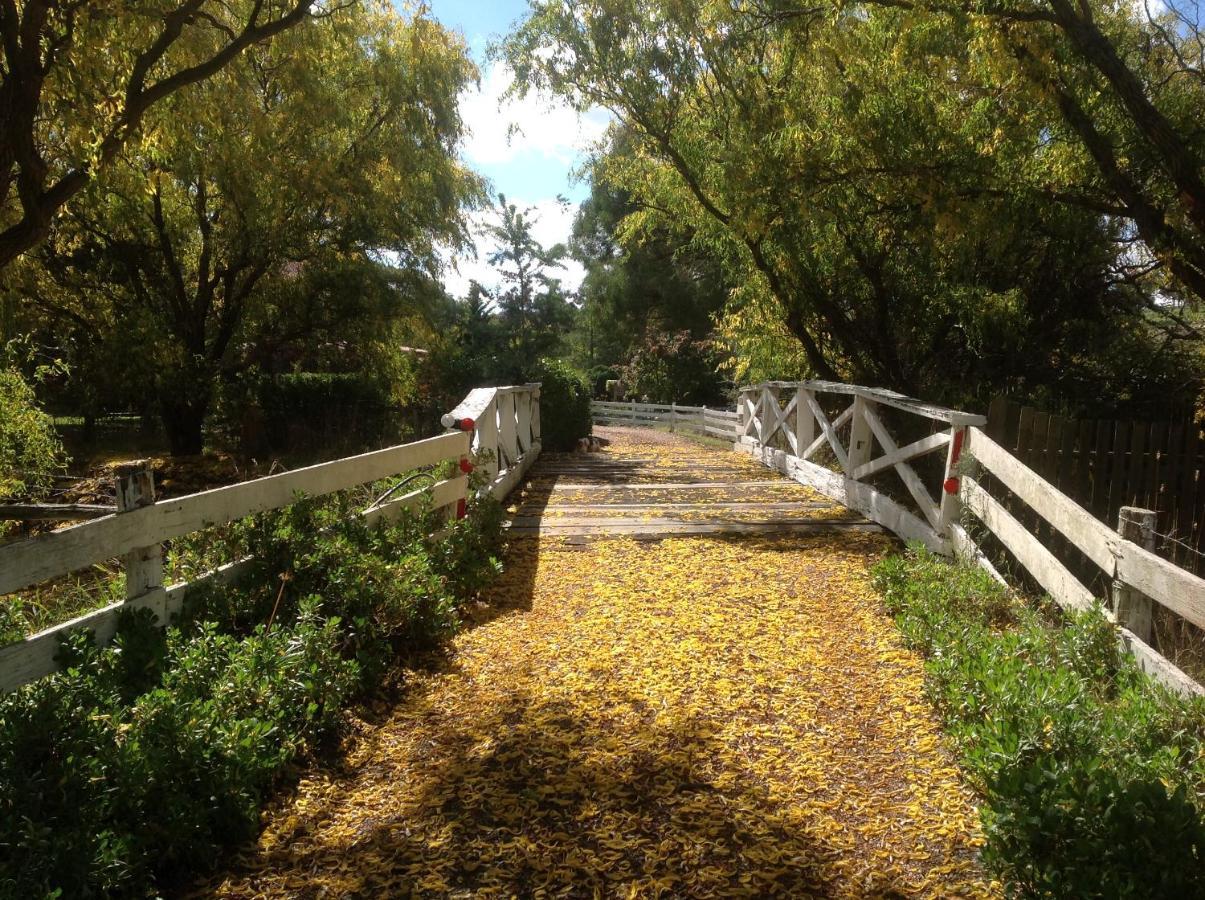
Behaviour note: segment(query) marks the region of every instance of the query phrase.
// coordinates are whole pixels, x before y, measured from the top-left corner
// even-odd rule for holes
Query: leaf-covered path
[[[976,859],[980,837],[971,798],[941,744],[937,722],[923,699],[920,661],[904,647],[869,582],[868,565],[890,547],[885,536],[866,530],[634,537],[538,532],[513,536],[505,572],[442,663],[415,675],[402,703],[352,741],[339,769],[314,771],[269,815],[260,841],[209,886],[221,896],[374,897],[993,897]],[[572,458],[545,458],[514,507],[517,531],[524,517],[584,519],[603,498],[617,508],[594,513],[610,520],[657,503],[655,518],[690,525],[710,504],[798,503],[791,518],[845,518],[821,498],[737,455],[668,439],[614,431],[615,443],[589,462],[598,478],[567,470]],[[644,487],[613,487],[610,466]]]

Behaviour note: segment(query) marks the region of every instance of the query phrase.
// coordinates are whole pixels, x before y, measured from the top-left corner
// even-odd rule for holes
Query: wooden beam
[[[1109,577],[1113,577],[1120,536],[1060,491],[1052,486],[993,440],[981,428],[968,428],[968,440],[963,452],[968,452],[1007,488],[1070,540]]]
[[[1091,610],[1097,606],[1097,598],[1027,529],[971,477],[963,476],[961,480],[961,491],[964,504],[981,520],[1060,606],[1079,611]]]
[[[887,453],[855,469],[851,476],[856,480],[863,480],[872,476],[901,462],[905,462],[925,455],[947,446],[950,440],[949,432],[941,431]]]
[[[906,462],[899,462],[894,466],[897,473],[932,527],[938,530],[941,521],[940,510],[930,495],[913,468]],[[864,419],[884,450],[889,453],[899,449],[894,440],[874,410],[867,403],[863,410]]]
[[[293,503],[299,493],[313,498],[468,454],[469,433],[453,432],[440,436],[160,502],[144,508],[75,525],[50,534],[28,538],[0,547],[0,593],[8,593],[154,543]]]

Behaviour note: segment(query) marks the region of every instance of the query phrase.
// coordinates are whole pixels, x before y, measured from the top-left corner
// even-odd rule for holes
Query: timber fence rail
[[[442,435],[155,503],[152,472],[146,465],[134,466],[118,475],[116,512],[56,531],[0,546],[0,596],[115,558],[122,560],[126,583],[125,599],[0,648],[0,691],[7,691],[58,670],[55,659],[62,637],[80,628],[92,631],[99,646],[109,643],[115,632],[119,615],[124,609],[148,608],[161,626],[182,609],[187,593],[205,585],[233,581],[246,572],[250,559],[229,563],[183,584],[164,585],[163,542],[255,514],[289,506],[301,496],[320,497],[418,469],[430,469],[460,463],[460,472],[400,496],[380,498],[361,513],[369,524],[395,519],[405,511],[423,507],[463,515],[473,457],[479,459],[491,478],[484,491],[503,497],[519,480],[540,452],[539,384],[475,390],[443,421],[451,430]]]
[[[1107,524],[1116,521],[1123,507],[1131,506],[1155,510],[1155,550],[1173,562],[1198,574],[1205,573],[1205,449],[1196,420],[1190,413],[1170,421],[1146,421],[1079,419],[1052,414],[999,397],[992,400],[984,430],[992,439]]]
[[[886,390],[822,381],[767,382],[740,389],[736,448],[875,521],[902,538],[920,541],[938,553],[968,558],[1000,577],[964,525],[968,514],[1005,549],[1058,604],[1068,610],[1087,610],[1102,602],[1104,613],[1118,626],[1119,640],[1150,676],[1183,694],[1203,694],[1205,690],[1150,645],[1151,603],[1158,604],[1195,625],[1205,628],[1205,581],[1152,553],[1138,525],[1144,511],[1123,509],[1120,530],[1110,528],[993,440],[984,430],[985,416],[937,406]],[[1112,586],[1113,602],[1088,588],[1035,532],[1039,519],[1069,552],[1086,558]],[[1025,506],[1030,524],[1025,524],[994,495],[1005,491]]]
[[[672,431],[680,431],[727,440],[734,440],[739,417],[735,410],[720,409],[715,407],[643,403],[635,401],[596,401],[591,404],[592,418],[595,423],[606,425],[666,426]]]

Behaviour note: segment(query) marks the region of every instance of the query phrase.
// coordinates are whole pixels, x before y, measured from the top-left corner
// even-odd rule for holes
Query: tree
[[[556,354],[574,315],[574,309],[563,294],[560,281],[550,271],[560,267],[567,251],[561,243],[545,249],[532,232],[534,222],[531,208],[521,210],[499,193],[496,208],[497,220],[485,225],[484,234],[493,239],[496,248],[488,254],[488,261],[498,269],[502,283],[493,296],[498,309],[500,335],[506,346],[501,371],[494,374],[508,380],[522,379],[539,358]]]
[[[1199,127],[1205,100],[1205,40],[1194,4],[1171,3],[1156,15],[1147,4],[1139,15],[1131,5],[1047,0],[1022,4],[865,0],[869,4],[925,10],[944,22],[974,20],[977,40],[971,44],[991,84],[1004,85],[1018,76],[1029,83],[1028,100],[1058,124],[1049,139],[1073,139],[1096,169],[1096,179],[1068,183],[1058,170],[1043,165],[1034,173],[1053,199],[1129,220],[1148,249],[1173,277],[1172,289],[1185,289],[1196,301],[1205,300],[1205,136]]]
[[[154,0],[148,3],[104,4],[87,0],[1,0],[0,5],[0,205],[0,270],[48,235],[54,216],[121,152],[141,128],[151,109],[188,87],[213,76],[246,50],[310,18],[315,0],[249,0],[224,4],[207,0]]]
[[[341,8],[312,27],[291,31],[270,45],[256,46],[216,77],[159,105],[148,121],[156,141],[119,157],[53,232],[44,252],[24,270],[20,288],[54,321],[127,353],[127,369],[152,396],[175,453],[196,453],[202,446],[202,428],[218,378],[250,363],[265,345],[297,340],[364,313],[367,297],[422,293],[410,282],[434,278],[438,245],[465,241],[462,207],[477,197],[480,182],[457,162],[453,151],[462,131],[455,98],[474,75],[462,44],[422,13],[405,20],[386,6]],[[369,296],[348,288],[332,291],[325,272],[364,274],[375,287]]]
[[[710,257],[691,247],[691,230],[673,230],[663,221],[629,238],[622,225],[641,210],[628,191],[610,185],[600,177],[592,179],[591,196],[582,203],[574,222],[571,252],[586,270],[580,293],[582,308],[574,335],[575,357],[584,368],[625,364],[649,330],[665,333],[685,331],[698,340],[710,336],[728,293],[725,274]]]
[[[953,402],[967,402],[972,392],[1050,385],[1123,333],[1149,345],[1165,391],[1193,391],[1200,380],[1196,367],[1177,367],[1180,346],[1196,332],[1158,297],[1165,282],[1135,247],[1130,223],[1085,203],[1066,203],[1026,174],[1055,165],[1074,183],[1077,163],[1049,141],[1056,122],[1031,103],[1028,86],[1001,84],[987,78],[972,45],[982,35],[973,22],[911,9],[804,10],[767,0],[750,4],[598,1],[536,3],[527,20],[503,46],[521,86],[551,89],[582,107],[604,105],[618,117],[634,139],[597,161],[595,175],[630,193],[638,210],[624,227],[629,233],[666,226],[691,228],[693,245],[723,264],[735,289],[728,304],[729,337],[738,345],[751,336],[740,329],[778,322],[801,349],[805,370],[776,372],[874,383]]]

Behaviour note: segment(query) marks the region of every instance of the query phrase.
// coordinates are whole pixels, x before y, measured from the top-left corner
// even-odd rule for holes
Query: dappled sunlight
[[[514,540],[506,573],[489,593],[490,616],[455,639],[451,665],[419,676],[407,701],[353,748],[342,772],[315,772],[270,817],[261,840],[218,885],[219,895],[530,896],[984,896],[993,894],[976,863],[977,816],[922,696],[920,661],[905,649],[868,583],[867,566],[890,546],[881,535],[674,540],[646,543],[616,539],[576,545],[547,538]]]

